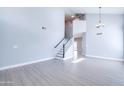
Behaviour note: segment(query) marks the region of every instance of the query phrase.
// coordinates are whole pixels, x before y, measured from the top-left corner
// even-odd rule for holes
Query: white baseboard
[[[73,56],[68,57],[62,59],[64,60],[67,60],[73,58]]]
[[[71,57],[61,58],[55,58],[57,59],[65,61],[66,60],[73,58],[72,55]]]
[[[0,71],[3,70],[14,68],[23,66],[32,64],[42,62],[49,60],[55,59],[53,58],[55,57],[49,57],[51,58],[46,58],[33,61],[31,61],[24,63],[17,64],[13,65],[7,66],[0,68]]]
[[[112,58],[106,57],[96,56],[90,55],[86,55],[86,57],[97,58],[107,60],[120,61],[124,62],[124,59]]]

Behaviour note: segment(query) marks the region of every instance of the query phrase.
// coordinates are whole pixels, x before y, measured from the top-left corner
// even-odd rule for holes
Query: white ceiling
[[[67,7],[66,9],[65,7],[65,11],[67,14],[80,13],[91,14],[92,13],[97,14],[99,12],[98,7]],[[103,14],[124,14],[124,7],[102,7],[101,11],[102,11]]]

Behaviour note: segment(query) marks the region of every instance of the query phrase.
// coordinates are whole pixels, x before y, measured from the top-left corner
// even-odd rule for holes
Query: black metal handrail
[[[64,44],[63,45],[63,59],[65,56],[65,50],[66,52],[65,47],[72,38],[71,38]]]
[[[71,38],[63,45],[65,45],[73,38]]]
[[[63,59],[65,56],[65,44],[63,44]]]
[[[53,48],[57,48],[65,38],[64,38]]]

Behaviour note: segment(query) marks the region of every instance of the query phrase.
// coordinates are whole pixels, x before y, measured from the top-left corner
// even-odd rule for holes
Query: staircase
[[[64,55],[63,48],[61,48],[56,55],[55,59],[56,57],[56,59],[60,59],[64,58]]]
[[[72,44],[72,38],[69,39],[65,38],[61,40],[55,47],[56,48],[61,47],[58,49],[58,53],[57,51],[55,58],[57,59],[61,59],[65,58],[65,54],[68,49]]]

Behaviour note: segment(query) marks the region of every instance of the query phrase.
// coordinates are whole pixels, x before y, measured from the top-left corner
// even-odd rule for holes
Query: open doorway
[[[83,14],[77,14],[79,15],[75,14],[74,16],[68,15],[65,16],[65,38],[69,39],[72,38],[73,40],[73,44],[72,42],[73,46],[72,44],[73,48],[72,52],[73,50],[72,54],[73,52],[72,56],[73,54],[73,59],[76,60],[81,58],[84,57],[85,53],[85,48],[86,50],[85,46],[86,44],[85,40],[86,42],[85,36],[86,38],[86,24],[85,15]]]
[[[83,57],[82,54],[82,37],[77,37],[79,38],[74,38],[74,59],[78,59],[82,57]]]
[[[86,51],[86,20],[81,20],[77,19],[73,21],[73,35],[74,39],[73,48],[73,59],[76,60],[81,59],[79,58],[84,58]]]

